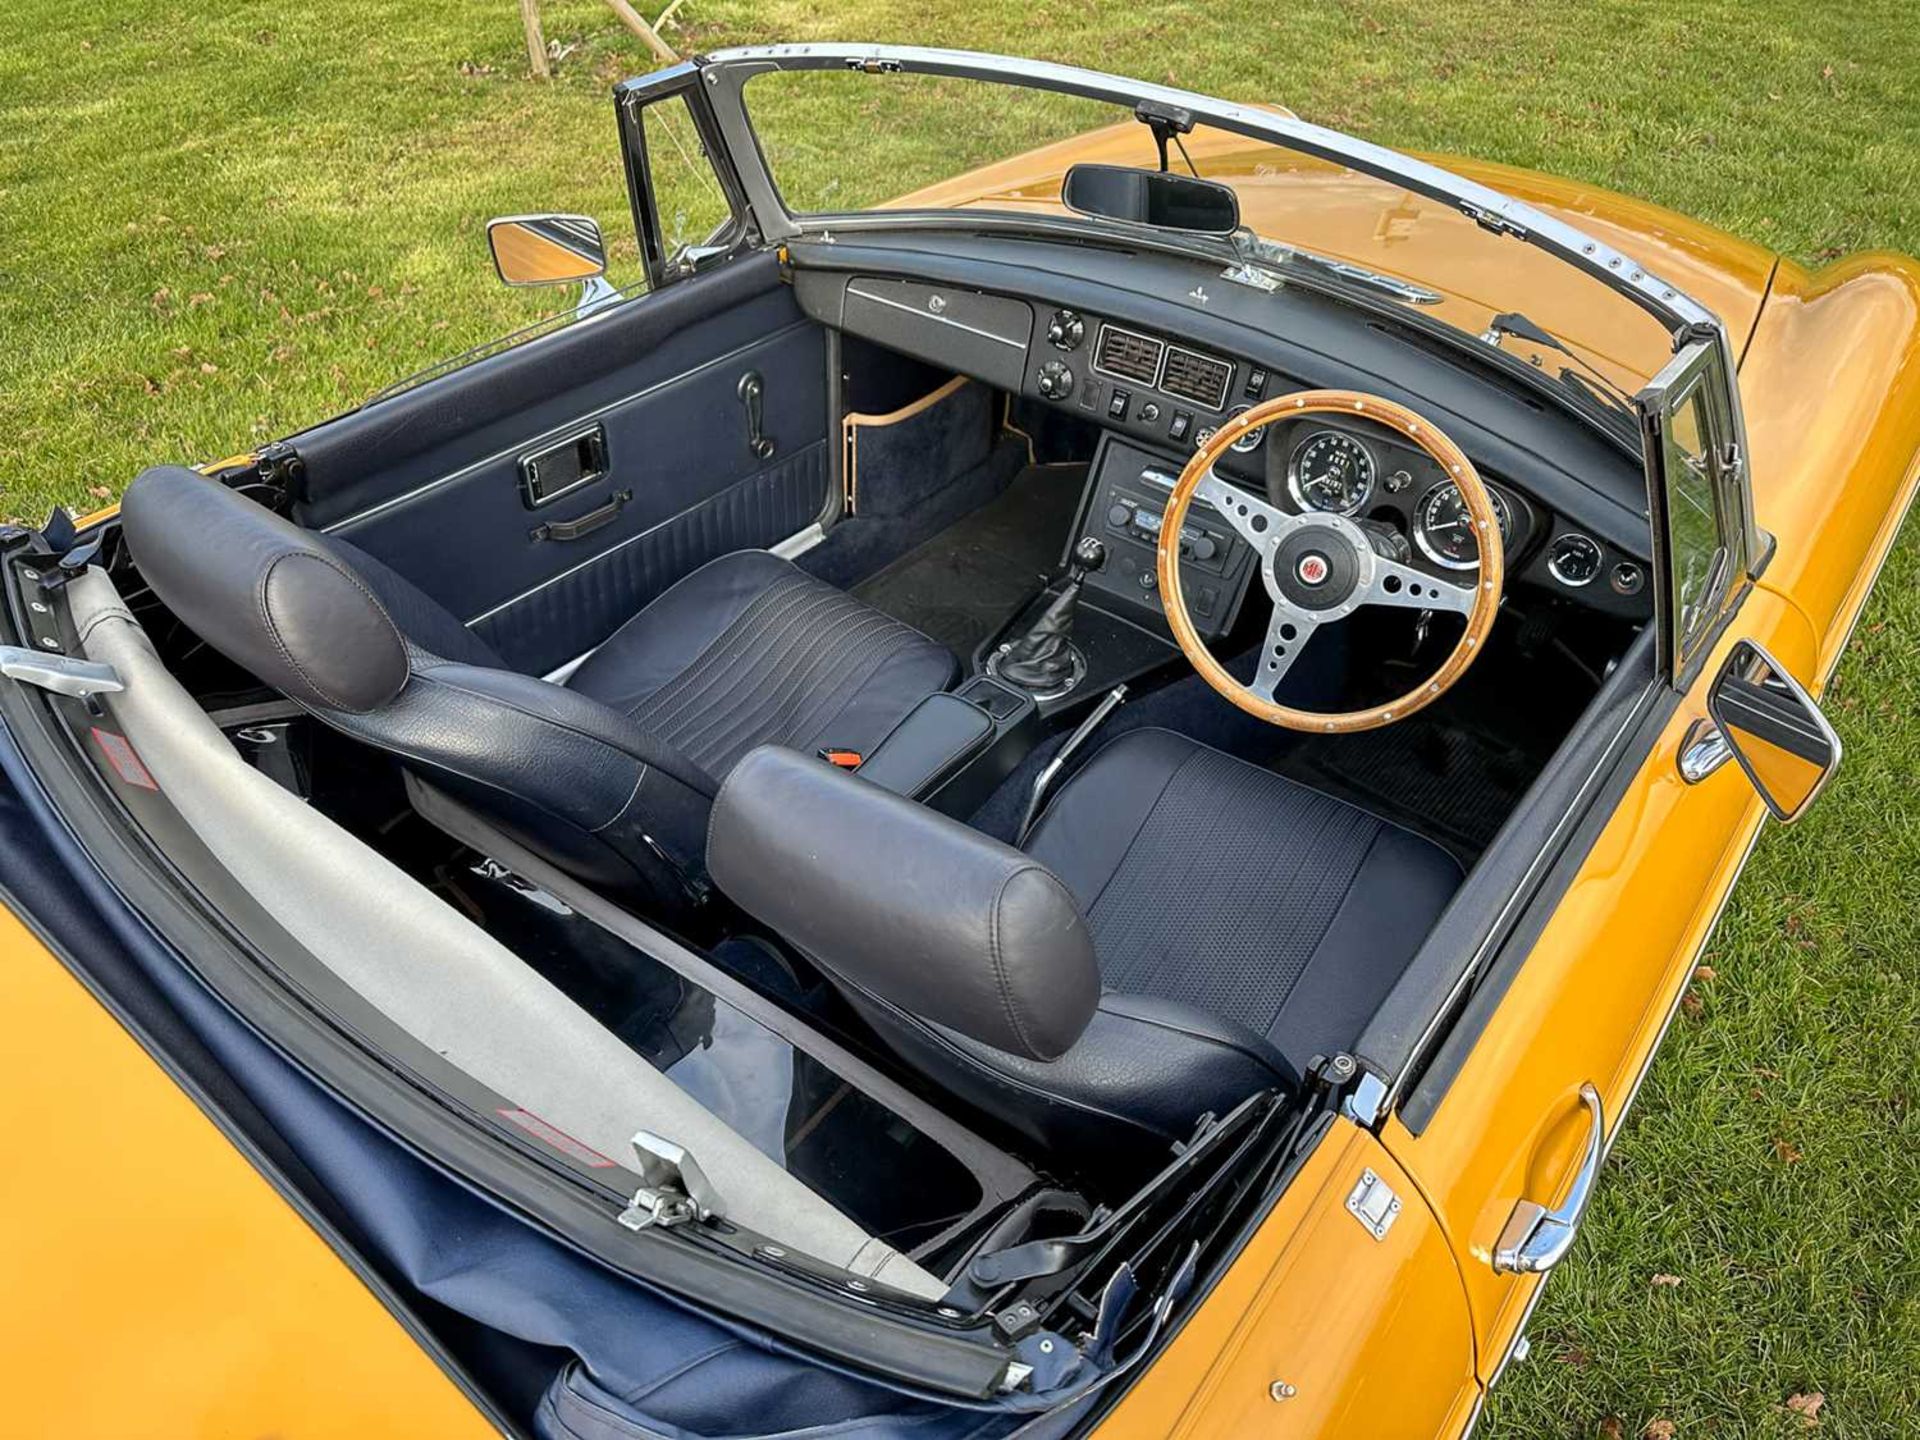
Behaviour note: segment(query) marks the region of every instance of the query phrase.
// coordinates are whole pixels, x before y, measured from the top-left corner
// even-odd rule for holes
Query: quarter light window
[[[1689,653],[1712,623],[1728,578],[1730,551],[1722,537],[1727,528],[1718,512],[1714,468],[1708,440],[1710,425],[1705,394],[1698,383],[1674,413],[1666,438],[1667,507],[1678,652]]]
[[[1731,378],[1724,369],[1720,347],[1709,339],[1686,346],[1640,396],[1657,562],[1662,650],[1677,684],[1688,684],[1711,641],[1737,601],[1750,563],[1744,467],[1730,393]]]

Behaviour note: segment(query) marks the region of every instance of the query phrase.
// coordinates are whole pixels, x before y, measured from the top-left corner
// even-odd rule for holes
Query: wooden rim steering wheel
[[[1392,401],[1352,390],[1313,390],[1274,398],[1235,415],[1199,446],[1176,481],[1165,509],[1157,549],[1158,582],[1174,638],[1200,675],[1238,708],[1278,726],[1317,733],[1347,733],[1376,728],[1404,718],[1434,701],[1457,681],[1485,645],[1501,600],[1504,571],[1503,541],[1491,497],[1471,462],[1452,440],[1418,414]],[[1292,514],[1220,478],[1212,467],[1243,436],[1277,422],[1319,413],[1362,418],[1396,432],[1426,453],[1457,486],[1475,530],[1479,553],[1477,577],[1469,585],[1446,581],[1378,553],[1366,530],[1347,516],[1315,511]],[[1465,614],[1466,630],[1443,664],[1417,689],[1373,708],[1343,712],[1320,712],[1291,708],[1274,700],[1275,689],[1319,626],[1345,618],[1364,604]],[[1191,621],[1181,583],[1178,536],[1195,498],[1210,505],[1254,550],[1261,579],[1274,606],[1251,685],[1238,682],[1209,652]]]

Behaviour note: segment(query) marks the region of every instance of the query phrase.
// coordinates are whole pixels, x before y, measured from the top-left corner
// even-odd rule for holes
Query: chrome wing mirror
[[[502,283],[514,287],[578,283],[582,288],[578,309],[583,314],[620,298],[620,292],[605,279],[606,251],[600,228],[590,216],[566,214],[536,214],[496,218],[487,224],[487,238],[497,273]]]
[[[1736,645],[1712,683],[1708,698],[1708,712],[1724,743],[1777,819],[1788,823],[1800,816],[1839,766],[1842,743],[1814,700],[1783,666],[1757,644],[1743,640]]]

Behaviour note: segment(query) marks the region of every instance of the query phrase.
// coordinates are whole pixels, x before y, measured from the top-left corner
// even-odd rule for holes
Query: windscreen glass
[[[1629,397],[1669,359],[1668,336],[1654,320],[1612,289],[1540,249],[1484,230],[1448,204],[1271,141],[1200,124],[1169,139],[1168,169],[1230,184],[1237,193],[1244,232],[1234,247],[1244,260],[1282,280],[1310,264],[1318,284],[1350,287],[1437,319],[1564,382],[1581,409],[1630,431]],[[768,168],[787,210],[802,218],[891,210],[968,210],[1020,215],[1068,216],[1060,194],[1068,167],[1082,163],[1160,168],[1157,136],[1127,105],[1053,92],[1027,85],[930,74],[791,69],[762,71],[746,80],[742,95]],[[1217,255],[1226,240],[1194,237]],[[1078,215],[1079,224],[1119,224]]]

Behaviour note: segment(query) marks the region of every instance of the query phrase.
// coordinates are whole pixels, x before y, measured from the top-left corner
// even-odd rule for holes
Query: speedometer
[[[1339,431],[1321,430],[1301,441],[1289,457],[1286,480],[1291,499],[1302,508],[1345,515],[1353,514],[1366,504],[1373,492],[1376,470],[1373,454],[1361,441]]]
[[[1416,506],[1414,538],[1421,552],[1430,560],[1446,568],[1460,570],[1476,568],[1479,560],[1479,547],[1473,521],[1460,490],[1450,481],[1443,481],[1430,488]],[[1509,505],[1500,493],[1488,487],[1503,542],[1512,539],[1512,517]]]

